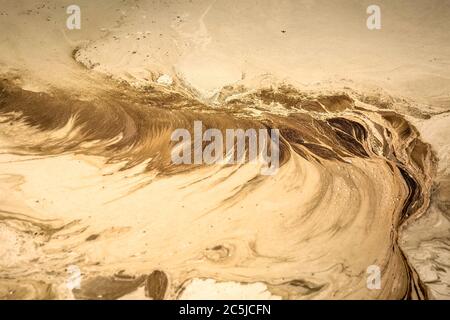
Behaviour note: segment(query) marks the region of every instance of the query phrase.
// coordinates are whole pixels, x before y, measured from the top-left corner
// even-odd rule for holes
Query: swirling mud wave
[[[429,205],[431,182],[435,169],[435,158],[429,145],[421,141],[418,132],[403,116],[376,103],[364,103],[357,95],[335,92],[307,92],[285,84],[261,88],[226,86],[211,100],[202,100],[186,87],[150,86],[138,89],[117,82],[88,98],[57,90],[48,93],[27,91],[5,77],[0,87],[0,227],[4,243],[0,253],[0,298],[62,298],[117,299],[142,290],[142,296],[156,299],[180,297],[193,279],[213,279],[218,282],[263,283],[268,293],[285,299],[350,298],[425,299],[428,293],[396,242],[403,225],[424,213]],[[186,128],[192,132],[194,121],[202,121],[204,128],[232,129],[277,128],[280,132],[280,168],[275,176],[262,176],[255,164],[174,165],[171,160],[171,151],[175,144],[170,138],[174,129]],[[381,267],[381,290],[368,290],[366,269],[372,265]],[[68,271],[74,265],[81,274],[81,285],[75,288],[67,287]]]

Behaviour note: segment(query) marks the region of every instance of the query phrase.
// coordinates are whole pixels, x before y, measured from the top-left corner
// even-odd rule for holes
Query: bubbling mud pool
[[[255,297],[293,299],[422,299],[427,298],[427,291],[396,242],[400,232],[409,219],[422,215],[428,207],[436,161],[429,145],[421,141],[417,131],[403,116],[374,102],[364,103],[361,96],[341,93],[304,92],[289,85],[276,85],[266,88],[224,87],[212,102],[198,99],[192,91],[181,87],[152,86],[136,89],[123,84],[110,84],[108,89],[87,98],[56,90],[47,93],[27,91],[5,78],[1,83],[0,104],[0,238],[0,299],[45,298],[110,299],[133,297],[159,299],[196,298],[195,288],[203,279],[225,287],[234,282],[238,291],[255,287]],[[277,128],[280,133],[280,168],[275,176],[263,176],[255,164],[174,165],[169,158],[172,147],[171,134],[177,127],[192,130],[194,121],[201,121],[205,127],[218,129]],[[367,289],[367,268],[373,264],[381,268],[381,290]],[[74,267],[79,273],[79,285],[67,285]]]

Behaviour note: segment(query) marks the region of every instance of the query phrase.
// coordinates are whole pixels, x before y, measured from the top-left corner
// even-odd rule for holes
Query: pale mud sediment
[[[249,77],[241,72],[242,66],[221,54],[214,55],[210,16],[220,18],[214,6],[222,7],[221,2],[192,4],[195,8],[181,2],[157,13],[160,22],[134,22],[154,3],[144,2],[116,11],[112,3],[104,16],[118,19],[105,30],[76,34],[77,39],[58,46],[61,30],[35,18],[49,34],[39,41],[55,44],[54,53],[40,46],[35,49],[52,57],[56,72],[51,72],[43,55],[25,54],[26,44],[7,36],[9,47],[1,50],[0,121],[0,297],[4,299],[101,299],[252,298],[271,299],[417,299],[448,298],[448,142],[442,130],[448,130],[447,93],[426,96],[426,102],[400,98],[359,82],[344,81],[345,87],[329,82],[308,87],[267,76]],[[249,163],[238,165],[174,165],[169,156],[174,145],[169,136],[177,127],[192,130],[193,122],[201,120],[205,128],[279,128],[281,136],[280,170],[273,176],[260,176],[260,166]],[[19,39],[30,33],[24,13],[19,2],[1,22],[10,27]],[[371,264],[381,267],[381,290],[369,290],[366,270]],[[221,77],[208,84],[208,67],[201,64],[203,54]],[[285,69],[270,60],[275,53],[268,52],[268,67],[281,75]],[[36,11],[55,14],[56,5],[50,2]],[[152,36],[150,50],[141,42]],[[444,70],[437,86],[445,87]],[[179,21],[191,18],[194,22],[184,25]],[[222,34],[224,43],[230,41],[227,34]],[[182,51],[185,43],[194,50]],[[16,62],[13,51],[21,53]]]

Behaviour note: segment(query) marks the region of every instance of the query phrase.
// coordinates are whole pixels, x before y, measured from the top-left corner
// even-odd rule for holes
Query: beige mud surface
[[[0,299],[178,299],[448,299],[450,295],[449,198],[450,20],[450,1],[379,1],[382,11],[382,30],[370,31],[366,27],[368,1],[219,1],[78,1],[82,16],[81,30],[68,30],[65,25],[67,1],[3,1],[0,12],[0,56]],[[197,119],[207,128],[279,128],[281,136],[280,170],[273,176],[262,176],[258,164],[181,166],[172,164],[170,134],[177,128],[191,129]],[[381,267],[381,290],[368,290],[366,269],[373,264]]]

